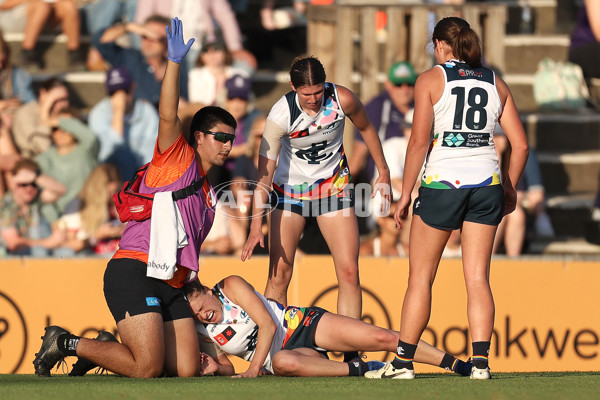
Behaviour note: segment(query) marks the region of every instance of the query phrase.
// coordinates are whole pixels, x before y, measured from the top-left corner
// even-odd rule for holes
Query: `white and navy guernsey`
[[[325,83],[322,104],[320,109],[316,115],[310,116],[302,110],[298,102],[297,93],[292,91],[283,96],[275,104],[267,117],[288,134],[282,138],[282,147],[279,157],[278,165],[274,178],[274,189],[288,197],[300,200],[307,200],[328,197],[341,192],[351,179],[343,146],[343,134],[345,122],[345,115],[339,102],[338,93],[334,83]]]
[[[434,106],[433,140],[430,145],[421,184],[425,187],[437,189],[451,189],[480,187],[500,184],[500,171],[493,138],[494,129],[502,110],[502,104],[496,86],[494,72],[485,67],[471,68],[468,64],[454,60],[435,66],[443,71],[445,79],[445,87],[441,98]]]
[[[236,356],[251,362],[255,352],[258,332],[258,326],[250,317],[248,313],[228,298],[217,284],[212,290],[214,294],[219,298],[223,305],[223,318],[221,322],[204,324],[196,321],[196,328],[199,333],[210,338],[223,352]],[[277,351],[281,350],[286,334],[284,327],[286,307],[274,301],[265,299],[260,293],[255,292],[265,305],[278,327],[269,352],[263,366],[272,373],[272,358]]]

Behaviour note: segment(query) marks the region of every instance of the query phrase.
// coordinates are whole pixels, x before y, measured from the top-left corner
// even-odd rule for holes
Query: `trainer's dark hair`
[[[237,127],[237,123],[234,117],[227,111],[221,107],[211,106],[207,106],[202,108],[193,116],[190,127],[188,142],[192,147],[196,142],[194,133],[197,131],[207,131],[213,128],[217,123],[223,123],[231,127],[235,130]]]
[[[292,65],[290,71],[290,79],[295,88],[323,83],[326,81],[326,74],[322,64],[315,56],[311,56],[307,57],[297,57],[292,61]]]
[[[190,295],[196,294],[201,295],[207,292],[209,290],[198,280],[200,279],[196,279],[192,281],[188,283],[187,283],[183,286],[183,290],[186,297],[190,297]]]
[[[478,35],[471,28],[467,21],[457,17],[447,17],[438,22],[433,31],[432,40],[435,44],[435,40],[446,42],[451,46],[454,56],[465,62],[470,66],[475,68],[481,66],[482,51],[481,42]]]

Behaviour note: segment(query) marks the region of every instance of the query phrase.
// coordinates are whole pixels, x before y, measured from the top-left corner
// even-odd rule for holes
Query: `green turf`
[[[517,373],[503,374],[497,373],[492,381],[476,381],[450,374],[418,374],[414,381],[369,380],[362,378],[287,378],[268,376],[252,379],[236,379],[221,377],[187,378],[133,379],[111,376],[99,376],[71,377],[60,375],[49,378],[42,378],[32,375],[0,375],[0,399],[55,400],[157,399],[181,400],[192,399],[246,400],[257,399],[263,400],[278,399],[302,400],[397,399],[417,400],[422,399],[444,399],[511,400],[532,399],[547,400],[558,399],[595,400],[600,399],[600,373]]]

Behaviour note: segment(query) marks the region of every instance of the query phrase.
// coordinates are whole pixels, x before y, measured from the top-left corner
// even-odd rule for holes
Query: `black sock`
[[[356,358],[356,359],[352,361],[346,362],[348,364],[349,368],[349,376],[364,376],[365,372],[369,371],[368,370],[368,364],[360,359],[361,358]]]
[[[443,358],[439,366],[444,369],[454,371],[454,366],[455,362],[457,359],[453,356],[447,353],[446,353]]]
[[[78,345],[80,337],[73,335],[69,333],[65,333],[58,336],[57,341],[57,346],[60,351],[67,356],[76,356],[76,349]]]
[[[351,352],[344,352],[344,362],[348,362],[354,359],[355,358],[359,358],[359,356],[358,351],[353,351]]]
[[[488,361],[490,345],[490,342],[473,342],[472,345],[473,350],[473,354],[472,361],[474,366],[480,369],[488,368]]]
[[[417,344],[410,344],[405,342],[399,341],[396,356],[392,362],[393,367],[397,369],[407,368],[410,369],[414,369],[413,364],[412,364],[417,347]]]

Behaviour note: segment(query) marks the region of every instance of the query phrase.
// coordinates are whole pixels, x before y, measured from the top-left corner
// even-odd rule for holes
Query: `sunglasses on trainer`
[[[217,141],[224,143],[227,143],[229,140],[233,146],[233,144],[235,139],[235,134],[232,134],[224,132],[220,132],[202,131],[203,133],[213,135]]]

